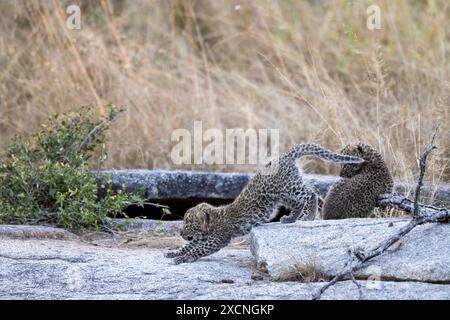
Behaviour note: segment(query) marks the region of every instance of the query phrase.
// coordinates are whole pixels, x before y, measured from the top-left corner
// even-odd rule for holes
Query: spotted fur
[[[363,158],[365,162],[358,164],[344,164],[339,176],[343,177],[330,189],[325,198],[323,208],[321,215],[323,219],[363,218],[371,215],[378,202],[378,199],[381,194],[391,192],[393,187],[393,179],[381,155],[368,145],[360,143],[352,145],[348,145],[341,150],[342,154],[355,156]]]
[[[281,206],[290,208],[290,214],[281,218],[281,223],[291,223],[304,216],[307,207],[308,217],[315,217],[317,210],[317,195],[303,182],[301,172],[296,163],[296,159],[308,155],[313,155],[330,162],[347,163],[359,163],[364,161],[357,157],[334,153],[320,146],[312,144],[302,144],[294,147],[277,159],[268,163],[247,185],[233,202],[227,206],[217,207],[202,203],[187,211],[184,218],[184,224],[181,236],[190,242],[177,251],[169,252],[164,256],[174,259],[174,263],[193,262],[199,258],[216,252],[227,245],[233,237],[248,234],[251,228],[260,224],[269,222],[274,217]]]

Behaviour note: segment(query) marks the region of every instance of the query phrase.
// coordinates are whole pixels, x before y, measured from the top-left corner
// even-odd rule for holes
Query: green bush
[[[132,204],[143,204],[142,195],[122,192],[113,192],[106,180],[99,191],[98,178],[92,167],[94,158],[101,163],[106,159],[105,134],[114,119],[125,110],[110,104],[108,107],[109,113],[107,117],[95,122],[92,107],[83,107],[79,113],[74,115],[61,114],[50,117],[49,122],[42,131],[26,139],[16,135],[4,158],[0,162],[0,224],[50,224],[73,230],[82,230],[91,229],[100,230],[106,228],[108,217],[114,217],[122,213],[123,209]]]

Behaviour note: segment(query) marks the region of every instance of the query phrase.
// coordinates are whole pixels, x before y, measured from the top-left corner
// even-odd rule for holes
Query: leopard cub
[[[169,252],[164,256],[174,258],[174,263],[191,262],[216,252],[227,245],[233,237],[244,235],[250,232],[251,228],[260,224],[270,222],[276,214],[281,206],[291,209],[289,215],[281,218],[281,223],[291,223],[304,217],[308,210],[308,216],[315,217],[317,209],[317,195],[303,182],[300,168],[297,166],[296,159],[308,155],[313,155],[330,162],[347,163],[361,163],[365,160],[355,156],[345,155],[332,152],[314,144],[301,144],[295,146],[280,157],[270,162],[258,172],[231,204],[219,207],[215,207],[205,203],[200,204],[186,212],[181,236],[189,242],[179,250]]]
[[[337,182],[328,192],[325,198],[321,215],[322,219],[366,218],[371,215],[378,202],[379,196],[384,193],[388,193],[392,192],[393,186],[393,179],[381,155],[368,145],[359,143],[358,144],[345,146],[340,153],[359,157],[365,160],[363,163],[355,164],[344,164],[339,175],[343,178]]]

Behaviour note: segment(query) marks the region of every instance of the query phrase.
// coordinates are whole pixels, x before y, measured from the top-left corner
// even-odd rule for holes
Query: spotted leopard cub
[[[359,143],[358,144],[345,146],[341,151],[342,154],[355,156],[363,158],[365,162],[357,164],[345,164],[340,173],[341,179],[330,189],[325,198],[321,218],[326,219],[363,218],[370,216],[377,205],[379,196],[384,193],[388,193],[392,192],[393,186],[393,179],[381,155],[368,145]]]
[[[275,217],[278,210],[281,206],[290,208],[290,214],[281,218],[281,223],[291,223],[304,216],[305,207],[309,208],[308,216],[315,216],[317,209],[317,195],[303,182],[300,168],[296,165],[296,159],[308,155],[313,155],[330,162],[347,163],[360,163],[364,161],[360,158],[331,152],[318,145],[310,144],[301,144],[294,147],[277,159],[270,162],[258,172],[231,204],[219,207],[215,207],[205,203],[200,204],[185,213],[183,229],[180,236],[189,241],[185,246],[178,250],[166,253],[165,257],[174,258],[176,264],[195,261],[200,258],[216,252],[227,245],[233,237],[244,235],[250,232],[251,228],[260,224],[268,222]]]

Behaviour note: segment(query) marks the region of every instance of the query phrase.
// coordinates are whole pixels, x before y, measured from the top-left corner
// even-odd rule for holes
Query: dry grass
[[[376,218],[396,218],[408,216],[408,214],[404,211],[395,208],[391,208],[383,209],[376,207],[373,211],[371,217]],[[429,199],[430,203],[432,199]]]
[[[278,282],[295,281],[307,283],[312,282],[318,282],[325,281],[326,277],[322,273],[320,270],[321,268],[317,263],[315,259],[311,259],[310,261],[302,263],[297,263],[292,266],[290,270],[278,276],[271,278],[271,281]]]
[[[13,134],[26,134],[38,129],[49,113],[72,110],[86,104],[95,104],[102,113],[102,105],[109,101],[127,106],[130,112],[112,128],[110,140],[111,157],[108,165],[117,168],[173,167],[170,157],[172,131],[176,128],[192,128],[194,120],[203,120],[203,128],[279,128],[282,151],[295,143],[316,142],[335,150],[359,139],[380,149],[396,178],[413,182],[418,171],[416,160],[435,123],[441,123],[438,149],[429,163],[427,179],[433,182],[450,181],[450,83],[449,40],[450,3],[446,1],[375,1],[381,7],[382,29],[373,31],[366,29],[366,9],[373,1],[218,1],[196,1],[192,0],[152,1],[15,1],[0,1],[1,16],[0,25],[0,150],[4,149]],[[74,2],[82,5],[82,30],[68,30],[65,26],[65,6]],[[315,160],[307,169],[321,173],[335,172],[336,168]],[[251,170],[244,166],[191,166],[196,169],[231,170]]]

